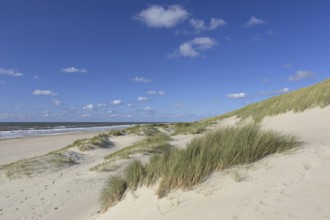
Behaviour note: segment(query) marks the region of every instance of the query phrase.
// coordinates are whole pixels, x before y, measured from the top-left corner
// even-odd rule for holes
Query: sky
[[[134,1],[122,0],[0,0],[0,122],[49,121],[70,121],[137,122],[156,121],[160,122],[181,121],[191,121],[222,114],[265,99],[317,83],[328,78],[330,71],[330,0],[207,0],[203,1],[183,0]]]

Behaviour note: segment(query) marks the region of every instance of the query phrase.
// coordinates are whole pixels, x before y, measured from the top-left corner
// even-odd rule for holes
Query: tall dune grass
[[[299,112],[303,112],[304,110],[316,107],[320,107],[322,108],[330,105],[330,79],[327,80],[309,87],[304,88],[282,95],[270,98],[266,100],[256,103],[247,106],[232,112],[219,116],[204,120],[205,122],[210,121],[217,120],[233,116],[235,115],[243,119],[250,117],[250,116],[257,121],[261,121],[264,117],[269,116],[285,113],[290,111]]]
[[[293,136],[280,134],[272,131],[267,131],[261,130],[259,126],[252,124],[239,127],[228,127],[210,133],[200,138],[196,138],[188,145],[186,149],[173,149],[161,155],[155,155],[151,157],[149,163],[144,166],[140,163],[135,161],[126,169],[125,175],[123,181],[128,185],[131,190],[135,190],[141,183],[149,186],[159,182],[157,193],[158,197],[163,197],[172,190],[179,189],[190,189],[194,186],[201,183],[206,180],[211,173],[218,170],[223,170],[235,165],[252,163],[270,154],[277,153],[297,147],[300,142]],[[110,198],[121,198],[121,196],[115,196],[109,193]],[[122,191],[112,191],[112,193],[118,194],[122,194]],[[108,205],[114,204],[111,199]]]

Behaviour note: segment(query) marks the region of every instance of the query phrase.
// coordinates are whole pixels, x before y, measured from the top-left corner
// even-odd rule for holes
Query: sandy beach
[[[269,156],[251,165],[235,167],[224,172],[215,172],[208,180],[191,191],[178,190],[161,199],[157,199],[154,187],[149,188],[143,187],[134,192],[126,192],[122,201],[104,213],[100,213],[100,194],[110,173],[90,171],[90,168],[102,162],[105,155],[115,152],[143,139],[143,136],[119,136],[110,138],[113,144],[110,148],[82,152],[83,158],[80,163],[61,170],[56,170],[46,173],[37,174],[33,177],[9,178],[2,175],[0,179],[0,219],[57,219],[78,220],[91,219],[95,220],[116,219],[196,219],[257,219],[330,219],[330,179],[328,175],[330,168],[330,107],[321,109],[317,108],[300,113],[288,113],[271,117],[267,117],[261,122],[264,128],[290,133],[299,136],[304,143],[299,149],[280,154]],[[76,139],[92,137],[96,133],[83,133],[54,136],[16,139],[0,141],[0,160],[3,164],[20,159],[44,154],[50,151],[62,148]],[[195,135],[179,135],[173,137],[171,142],[174,146],[183,148]],[[213,125],[213,129],[227,125],[233,125],[238,121],[235,117]]]
[[[0,165],[16,161],[22,159],[41,155],[46,154],[51,151],[57,150],[65,147],[70,144],[79,139],[90,138],[100,133],[101,132],[83,132],[81,133],[77,133],[67,134],[48,136],[42,136],[21,138],[5,139],[0,139]]]

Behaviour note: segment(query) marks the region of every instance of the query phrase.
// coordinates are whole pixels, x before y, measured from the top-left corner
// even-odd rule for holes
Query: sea
[[[132,123],[96,122],[26,122],[22,123],[10,122],[0,122],[0,139],[18,138],[27,137],[37,136],[54,135],[67,134],[72,133],[87,132],[92,131],[99,132],[119,129],[123,129],[137,124],[142,124],[140,123]]]

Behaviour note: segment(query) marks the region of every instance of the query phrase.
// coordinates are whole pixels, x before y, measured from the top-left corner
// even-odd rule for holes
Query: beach
[[[300,113],[289,112],[284,114],[265,118],[260,125],[264,128],[292,134],[301,137],[303,145],[298,149],[279,154],[271,155],[250,165],[244,165],[235,167],[222,172],[215,172],[207,180],[190,191],[178,190],[172,192],[162,199],[158,199],[155,194],[156,186],[149,187],[142,187],[133,193],[128,190],[120,202],[103,213],[101,209],[100,200],[101,193],[109,176],[115,173],[90,171],[92,167],[104,162],[104,156],[121,150],[145,138],[137,135],[114,136],[109,138],[113,144],[108,148],[81,152],[71,150],[81,155],[80,162],[71,166],[59,168],[47,167],[30,177],[26,176],[10,178],[2,174],[0,180],[0,219],[57,219],[78,220],[91,219],[95,220],[116,219],[203,219],[258,219],[330,219],[330,212],[328,208],[330,204],[330,179],[328,175],[330,168],[330,125],[330,107],[322,108],[317,108]],[[50,136],[9,139],[0,141],[1,159],[2,164],[34,156],[38,156],[64,147],[77,139],[89,138],[97,134],[92,132]],[[179,148],[184,148],[196,135],[175,135],[171,139],[171,144]],[[237,118],[231,117],[210,126],[209,130],[215,129],[225,126],[237,124]],[[130,160],[123,161],[127,164]]]

